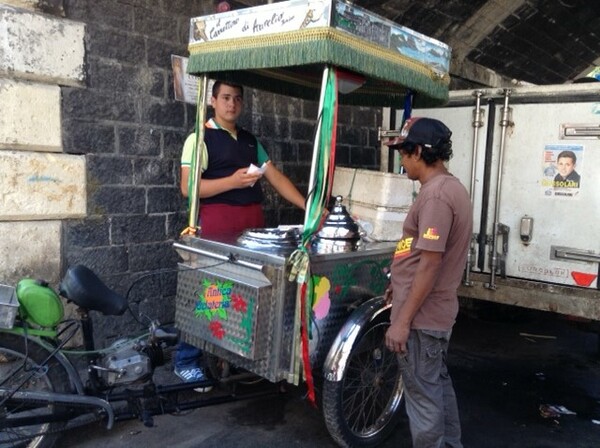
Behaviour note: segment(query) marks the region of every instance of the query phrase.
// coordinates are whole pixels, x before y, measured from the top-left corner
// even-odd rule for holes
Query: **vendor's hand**
[[[248,173],[248,168],[241,168],[234,172],[231,176],[234,188],[245,188],[253,186],[262,176],[261,172]]]
[[[397,320],[394,324],[393,322],[388,329],[385,336],[385,342],[386,346],[390,351],[395,352],[401,354],[407,354],[407,341],[409,336],[410,330],[409,326],[401,325]]]

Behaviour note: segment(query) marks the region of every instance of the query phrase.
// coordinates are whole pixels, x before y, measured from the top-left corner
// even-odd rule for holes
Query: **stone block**
[[[113,287],[109,277],[111,274],[127,272],[129,267],[128,247],[124,246],[108,246],[88,248],[82,248],[70,246],[66,248],[65,266],[71,266],[78,264],[83,264],[92,270],[104,281],[111,287]]]
[[[119,214],[129,214],[144,213],[145,209],[145,188],[135,188],[128,186],[100,186],[90,193],[90,215]]]
[[[187,137],[188,133],[179,132],[175,131],[163,131],[163,157],[173,159],[180,163],[181,156],[184,142]]]
[[[129,250],[129,263],[131,271],[149,271],[166,268],[172,268],[178,260],[177,254],[172,245],[172,240],[160,243],[142,244],[131,246]]]
[[[87,28],[89,41],[88,46],[89,55],[122,61],[126,61],[132,64],[139,64],[145,61],[146,50],[146,46],[144,37],[118,30],[110,29],[94,23],[90,23]]]
[[[90,219],[72,220],[65,221],[63,228],[64,244],[69,247],[78,247],[85,248],[101,246],[108,246],[110,242],[110,227],[109,218],[104,217]]]
[[[109,124],[102,124],[91,122],[76,120],[63,120],[63,151],[67,153],[79,154],[102,153],[112,153],[116,152],[115,136],[115,130],[113,125]]]
[[[175,172],[175,165],[178,172],[180,165],[173,160],[147,159],[134,160],[134,167],[135,185],[141,185],[164,186],[174,186],[176,181]]]
[[[0,54],[0,72],[11,73],[19,77],[38,80],[45,82],[56,82],[69,85],[80,85],[85,76],[84,65],[85,50],[84,45],[85,28],[83,24],[72,21],[44,15],[36,14],[28,11],[0,5],[0,46],[3,50]]]
[[[159,131],[152,128],[123,128],[118,130],[119,140],[119,154],[126,154],[144,156],[159,156],[161,151],[160,144],[161,136]]]
[[[183,104],[178,102],[177,103],[160,101],[160,102],[153,99],[146,103],[143,116],[143,120],[151,124],[162,126],[177,127],[184,127],[186,122],[185,115],[185,108]]]
[[[87,155],[88,179],[91,185],[133,185],[133,180],[134,176],[133,169],[133,162],[130,158],[117,155],[114,156],[110,155]]]
[[[0,149],[17,149],[60,152],[62,148],[60,111],[60,88],[56,86],[29,83],[0,78]]]
[[[42,220],[84,217],[86,213],[86,180],[85,161],[84,157],[64,154],[11,151],[0,151],[0,164],[3,172],[0,178],[0,220],[5,221]]]
[[[44,279],[54,286],[59,282],[61,263],[61,221],[46,221],[0,222],[0,279],[2,283],[15,286],[19,279],[27,277]]]
[[[165,215],[147,215],[124,216],[113,217],[111,220],[111,236],[113,244],[124,244],[139,243],[157,241],[163,241],[166,236],[166,219]]]
[[[179,37],[176,32],[178,24],[177,18],[162,13],[155,8],[146,9],[139,8],[134,10],[134,32],[142,33],[161,40],[170,41],[168,40],[178,41]]]
[[[68,117],[76,117],[82,120],[96,121],[101,120],[135,122],[137,118],[136,109],[136,98],[113,90],[83,89],[64,88],[62,91],[62,112]]]
[[[185,208],[185,204],[187,203],[187,199],[182,197],[180,191],[179,187],[149,187],[147,193],[147,201],[148,199],[147,213],[177,212]]]

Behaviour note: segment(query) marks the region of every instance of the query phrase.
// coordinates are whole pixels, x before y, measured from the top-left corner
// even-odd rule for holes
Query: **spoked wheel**
[[[10,398],[10,392],[16,389],[22,392],[30,391],[43,392],[56,392],[67,393],[69,389],[69,380],[66,371],[53,357],[45,365],[41,365],[50,353],[31,341],[27,343],[23,336],[2,333],[0,337],[0,447],[18,447],[45,448],[53,446],[59,435],[58,431],[64,426],[65,422],[51,420],[58,410],[58,406],[45,403],[36,403],[30,402],[26,404]],[[42,419],[46,419],[47,423],[41,423]]]
[[[365,326],[352,347],[348,361],[344,367],[342,381],[325,381],[323,393],[323,411],[328,430],[337,443],[344,447],[370,447],[381,443],[395,429],[399,416],[398,410],[403,396],[403,386],[396,356],[385,347],[385,335],[390,323],[380,317]]]

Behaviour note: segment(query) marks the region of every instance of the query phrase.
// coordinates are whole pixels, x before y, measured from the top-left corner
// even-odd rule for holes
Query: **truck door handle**
[[[556,246],[551,246],[551,254],[550,258],[553,259],[574,260],[590,262],[596,262],[600,263],[600,254],[596,254],[594,251],[588,250],[584,250],[566,247]]]

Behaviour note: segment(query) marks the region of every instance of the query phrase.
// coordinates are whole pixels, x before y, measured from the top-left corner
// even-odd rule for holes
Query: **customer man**
[[[212,89],[211,105],[214,109],[214,117],[206,122],[202,159],[202,176],[199,193],[201,199],[200,210],[201,236],[205,238],[217,237],[221,235],[236,235],[248,228],[264,227],[265,223],[262,207],[263,195],[260,179],[263,175],[281,196],[301,209],[305,209],[305,199],[293,184],[270,160],[263,146],[251,133],[237,126],[237,120],[242,112],[243,100],[243,88],[238,85],[216,80]],[[205,379],[204,373],[200,367],[198,361],[200,350],[186,343],[179,343],[175,361],[175,373],[186,382],[201,381]],[[181,162],[181,191],[184,196],[188,196],[188,183],[193,152],[196,142],[196,134],[191,134],[185,141]],[[259,171],[249,172],[250,164],[264,168],[263,172]]]
[[[420,181],[420,191],[404,222],[402,238],[397,245],[391,267],[391,287],[392,301],[391,324],[386,334],[385,341],[388,348],[397,353],[403,379],[406,405],[414,448],[462,447],[459,417],[455,393],[446,367],[446,355],[452,328],[458,312],[457,290],[463,274],[472,231],[472,211],[469,195],[460,181],[448,172],[444,164],[452,155],[451,131],[440,121],[428,118],[411,118],[404,124],[400,136],[388,142],[388,146],[399,149],[403,166],[409,179]]]

